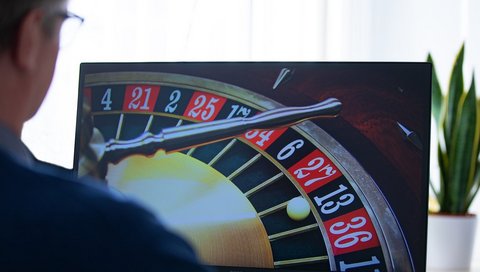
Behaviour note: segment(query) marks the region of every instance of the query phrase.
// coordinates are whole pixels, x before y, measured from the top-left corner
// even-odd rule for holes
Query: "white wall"
[[[476,0],[366,0],[360,1],[332,0],[327,2],[327,16],[328,28],[326,55],[327,59],[332,60],[385,61],[424,61],[428,53],[432,54],[439,69],[439,75],[442,85],[446,86],[451,67],[462,42],[466,42],[465,71],[471,76],[472,67],[480,67],[480,16],[476,16],[475,10],[480,10],[480,1]]]

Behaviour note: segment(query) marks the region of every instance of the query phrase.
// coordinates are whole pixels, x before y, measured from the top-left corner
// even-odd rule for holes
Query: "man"
[[[0,201],[0,270],[70,271],[74,270],[93,271],[131,270],[136,271],[206,271],[204,267],[199,264],[192,249],[185,241],[163,227],[153,215],[138,205],[111,194],[107,189],[91,182],[79,182],[67,176],[55,167],[37,163],[20,139],[23,123],[35,114],[43,100],[51,81],[59,48],[59,34],[62,23],[72,15],[66,11],[66,0],[0,0]]]

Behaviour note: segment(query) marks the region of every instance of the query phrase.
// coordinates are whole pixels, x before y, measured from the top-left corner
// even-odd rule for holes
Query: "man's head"
[[[66,0],[0,0],[0,51],[2,51],[8,48],[15,46],[15,37],[17,34],[18,29],[22,20],[29,12],[35,9],[42,9],[47,13],[54,13],[61,10],[65,4]],[[43,24],[44,29],[47,34],[53,34],[53,20],[48,20],[47,17]]]
[[[66,0],[0,0],[0,122],[9,127],[16,133],[20,134],[23,123],[34,115],[43,101],[52,79],[59,47],[59,32],[66,13]]]

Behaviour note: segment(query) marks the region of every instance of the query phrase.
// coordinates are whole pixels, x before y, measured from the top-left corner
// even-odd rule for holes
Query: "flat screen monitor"
[[[172,63],[81,63],[74,167],[79,176],[91,175],[107,183],[110,187],[142,202],[167,225],[179,233],[192,244],[202,261],[222,271],[263,271],[269,269],[283,271],[418,271],[425,270],[429,162],[431,67],[425,63],[276,62],[180,62]]]

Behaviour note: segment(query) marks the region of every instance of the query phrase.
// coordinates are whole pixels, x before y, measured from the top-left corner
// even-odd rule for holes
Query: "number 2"
[[[176,110],[178,106],[177,103],[180,100],[181,96],[181,92],[178,90],[176,90],[172,92],[169,98],[171,102],[165,107],[165,112],[172,113]]]

